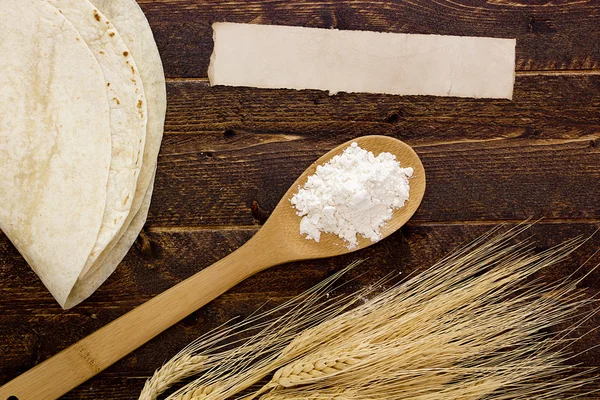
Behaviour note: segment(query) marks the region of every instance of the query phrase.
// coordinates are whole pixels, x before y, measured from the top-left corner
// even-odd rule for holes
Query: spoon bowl
[[[413,215],[421,203],[425,190],[425,170],[416,152],[408,145],[400,140],[385,136],[373,136],[360,137],[341,144],[325,154],[312,164],[298,177],[279,202],[262,228],[255,236],[259,240],[263,235],[273,238],[285,239],[278,242],[277,247],[287,256],[285,262],[330,257],[348,253],[362,249],[375,243],[368,239],[358,235],[358,245],[352,249],[348,248],[347,243],[336,235],[329,233],[323,233],[319,242],[308,240],[300,233],[300,222],[302,218],[298,216],[290,201],[293,195],[298,193],[298,188],[305,184],[309,176],[314,175],[318,166],[327,163],[334,157],[343,153],[354,141],[362,148],[371,152],[376,156],[382,152],[393,153],[402,168],[412,167],[414,172],[410,182],[410,196],[403,207],[396,209],[391,219],[380,228],[382,239],[390,235],[402,227]]]
[[[344,254],[361,249],[374,243],[368,239],[360,238],[357,247],[350,250],[342,240],[333,234],[323,234],[319,243],[304,238],[300,233],[300,218],[295,212],[289,200],[316,170],[317,166],[327,162],[336,155],[340,154],[353,142],[377,155],[384,151],[395,154],[402,167],[414,167],[414,174],[410,182],[410,198],[403,207],[396,210],[392,218],[381,229],[382,236],[386,237],[400,228],[414,213],[422,200],[425,189],[425,172],[417,155],[409,146],[398,140],[383,136],[365,136],[340,145],[320,158],[303,173],[286,193],[262,228],[244,245],[231,254],[136,308],[33,368],[0,388],[0,400],[14,399],[23,400],[53,400],[63,395],[103,370],[165,330],[253,274],[272,266],[292,261],[321,258]]]
[[[374,244],[371,240],[358,235],[358,245],[352,249],[348,248],[346,243],[336,235],[329,233],[323,233],[318,243],[313,240],[307,240],[300,232],[300,219],[290,201],[299,188],[305,184],[309,176],[315,174],[317,167],[326,163],[344,151],[355,141],[363,149],[370,151],[376,156],[382,152],[388,152],[395,155],[402,168],[412,167],[414,172],[410,182],[410,190],[409,197],[404,206],[395,210],[392,217],[380,230],[383,239],[401,228],[412,216],[416,211],[420,204],[424,195],[426,184],[425,172],[422,163],[415,151],[407,144],[397,139],[385,136],[372,135],[360,137],[344,143],[326,153],[305,170],[291,186],[282,198],[261,230],[257,235],[267,235],[286,239],[280,241],[279,245],[288,256],[287,262],[308,259],[324,258],[353,252]]]

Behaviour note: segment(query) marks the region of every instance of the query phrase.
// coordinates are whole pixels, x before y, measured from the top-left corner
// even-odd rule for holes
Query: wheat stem
[[[332,302],[323,301],[326,291],[316,291],[285,309],[284,315],[271,320],[249,319],[257,328],[243,327],[255,335],[238,343],[237,348],[208,355],[206,373],[171,396],[168,400],[224,400],[242,391],[266,376],[273,374],[268,383],[244,399],[279,400],[378,400],[382,399],[423,400],[496,400],[553,399],[591,382],[585,375],[566,375],[570,372],[568,346],[574,341],[568,337],[581,322],[553,334],[541,333],[574,316],[584,322],[597,312],[581,312],[592,303],[576,286],[565,279],[553,284],[544,284],[536,277],[543,270],[563,260],[585,241],[576,239],[540,252],[534,252],[530,242],[513,243],[514,236],[526,228],[518,227],[504,234],[490,233],[439,262],[426,271],[388,289],[361,304],[359,300],[365,293],[372,295],[372,290],[338,298]],[[235,330],[228,330],[215,341],[202,341],[189,351],[200,352],[211,347],[221,349],[219,342],[230,339]],[[322,303],[326,305],[322,314],[317,314]],[[360,304],[351,310],[347,304]]]

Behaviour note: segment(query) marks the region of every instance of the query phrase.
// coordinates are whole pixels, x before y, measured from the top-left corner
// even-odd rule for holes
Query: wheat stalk
[[[421,275],[382,294],[369,302],[305,332],[283,350],[280,360],[290,359],[303,352],[308,355],[278,370],[271,381],[247,400],[272,390],[271,395],[291,393],[288,389],[295,387],[302,399],[313,393],[324,393],[341,388],[353,388],[356,398],[373,398],[432,399],[436,398],[479,399],[488,396],[495,398],[526,398],[534,394],[539,398],[546,393],[560,392],[583,384],[583,380],[571,382],[554,381],[542,387],[534,383],[535,379],[555,376],[569,369],[560,363],[566,360],[561,340],[538,334],[541,329],[548,328],[573,315],[588,302],[575,288],[575,283],[561,283],[545,287],[528,279],[537,272],[562,260],[583,242],[577,239],[538,254],[533,254],[527,244],[508,244],[509,235],[504,234],[474,243],[468,250],[446,259]],[[335,349],[347,350],[348,346],[363,347],[360,368],[329,369],[314,376],[298,371],[312,360],[321,357],[314,349],[326,349],[334,354],[330,359],[335,360]],[[387,382],[382,393],[376,393],[372,389],[381,385],[381,377],[397,374],[397,378]],[[364,349],[367,344],[371,346],[365,354]]]
[[[168,400],[224,400],[240,392],[272,373],[271,380],[259,390],[243,399],[282,400],[316,399],[331,400],[366,400],[392,399],[415,400],[481,400],[553,399],[590,382],[587,377],[570,374],[568,348],[572,341],[566,337],[579,323],[555,335],[539,333],[575,316],[579,316],[581,322],[592,317],[596,310],[584,313],[580,310],[594,302],[575,288],[583,278],[573,281],[566,279],[548,286],[534,277],[541,271],[563,260],[585,241],[576,239],[542,252],[533,252],[530,242],[513,243],[512,239],[526,228],[522,226],[502,234],[492,231],[437,263],[428,270],[389,289],[352,309],[344,306],[344,300],[356,305],[365,293],[340,298],[326,305],[324,313],[319,319],[315,317],[326,291],[313,292],[308,298],[308,305],[298,304],[287,308],[284,317],[258,323],[257,335],[239,343],[239,347],[209,356],[211,365],[202,376],[172,395]],[[229,341],[231,331],[219,337]],[[203,344],[193,348],[198,351],[207,347]]]
[[[349,296],[341,296],[326,300],[321,297],[319,302],[315,302],[308,307],[305,305],[270,324],[257,335],[240,347],[229,352],[220,359],[220,363],[200,377],[171,395],[167,400],[181,400],[184,394],[193,393],[191,399],[204,399],[208,400],[225,399],[247,388],[290,360],[289,356],[285,358],[280,357],[282,350],[299,335],[302,327],[308,327],[315,323],[316,319],[325,320],[341,313],[342,310],[359,301],[362,296],[371,292],[374,288],[365,288]],[[208,393],[205,389],[212,386],[219,388]],[[308,309],[310,314],[304,314]]]
[[[199,355],[182,354],[160,368],[154,374],[145,384],[138,399],[141,400],[155,400],[161,394],[174,384],[203,370],[208,357]]]
[[[231,384],[222,383],[233,371],[241,376],[256,359],[275,359],[284,347],[303,329],[339,314],[360,300],[356,295],[364,296],[374,289],[365,288],[349,296],[328,296],[341,277],[362,263],[358,261],[331,276],[307,291],[270,310],[256,313],[239,322],[222,326],[198,338],[170,360],[147,381],[138,400],[153,400],[174,384],[188,377],[204,371],[204,375],[171,395],[168,399],[179,399],[188,392],[203,398],[210,396],[215,397],[222,391],[232,391],[231,387],[239,386],[240,382],[232,380]],[[233,339],[238,335],[249,336],[241,339]],[[271,370],[267,370],[261,373],[265,376]],[[231,345],[238,345],[231,350]]]

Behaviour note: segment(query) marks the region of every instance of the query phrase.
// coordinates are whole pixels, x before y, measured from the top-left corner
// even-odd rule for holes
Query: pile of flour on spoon
[[[413,168],[402,168],[394,155],[385,151],[376,156],[371,152],[360,148],[357,143],[352,143],[343,153],[332,158],[328,163],[318,166],[314,175],[309,176],[305,185],[292,197],[291,202],[296,209],[299,216],[303,217],[300,224],[300,233],[319,243],[322,232],[335,234],[345,241],[350,250],[358,245],[357,234],[376,242],[382,238],[380,229],[392,216],[395,209],[402,207],[409,198],[409,180],[413,173]]]

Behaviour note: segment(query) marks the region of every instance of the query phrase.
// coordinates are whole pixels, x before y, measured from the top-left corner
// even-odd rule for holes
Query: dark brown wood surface
[[[68,399],[135,399],[148,375],[194,338],[233,317],[247,315],[269,300],[273,305],[301,292],[359,257],[369,257],[363,267],[373,272],[359,278],[355,285],[368,284],[393,270],[405,274],[424,269],[456,247],[501,223],[511,226],[527,218],[544,219],[529,231],[540,250],[577,235],[591,235],[600,225],[600,4],[592,1],[492,0],[485,2],[461,0],[377,1],[256,1],[142,0],[141,5],[153,27],[168,77],[168,109],[165,136],[159,160],[155,193],[146,228],[116,273],[88,300],[72,310],[62,311],[7,239],[0,234],[0,383],[5,382],[232,251],[246,241],[257,229],[263,213],[251,212],[253,203],[269,211],[296,178],[314,159],[341,142],[366,134],[391,135],[412,144],[422,159],[428,175],[428,190],[420,210],[406,227],[386,240],[356,254],[335,259],[282,265],[249,279],[63,398]],[[517,71],[514,101],[339,93],[331,98],[326,92],[209,87],[206,72],[212,47],[211,23],[217,21],[265,23],[329,28],[517,38]],[[600,248],[599,233],[562,265],[543,274],[548,283],[567,276]],[[580,367],[600,366],[600,348],[588,349],[600,343],[600,331],[594,331],[575,345]],[[600,272],[594,271],[580,284],[590,296],[600,295]],[[600,326],[600,317],[594,317],[578,331],[583,332]]]

